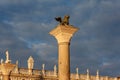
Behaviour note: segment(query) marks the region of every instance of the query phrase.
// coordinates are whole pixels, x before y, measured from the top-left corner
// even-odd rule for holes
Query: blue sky
[[[89,68],[92,75],[96,75],[96,70],[99,69],[101,75],[115,76],[119,76],[120,74],[120,0],[69,0],[71,1],[63,0],[10,0],[0,0],[0,60],[2,57],[5,61],[5,50],[8,49],[10,54],[10,57],[12,61],[12,63],[15,63],[17,59],[19,62],[19,66],[22,67],[27,67],[27,60],[29,56],[33,56],[33,57],[35,61],[35,68],[41,69],[41,65],[44,63],[46,64],[45,68],[48,70],[52,70],[55,63],[56,65],[57,63],[57,42],[53,37],[48,34],[58,23],[54,19],[57,15],[62,17],[67,14],[70,15],[70,24],[75,26],[76,27],[80,28],[80,29],[74,36],[71,41],[71,72],[75,72],[75,68],[78,67],[79,69],[79,73],[85,74],[86,73],[86,69]]]

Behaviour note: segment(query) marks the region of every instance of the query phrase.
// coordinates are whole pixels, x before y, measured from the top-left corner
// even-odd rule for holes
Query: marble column
[[[70,25],[60,25],[62,24],[59,25],[51,31],[50,30],[50,34],[56,38],[58,45],[58,74],[59,80],[70,80],[70,41],[73,35],[78,29],[79,28],[76,28]]]

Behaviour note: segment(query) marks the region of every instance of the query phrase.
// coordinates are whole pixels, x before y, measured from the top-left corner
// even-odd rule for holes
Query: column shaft
[[[50,35],[54,36],[56,39],[58,43],[58,74],[59,80],[70,80],[70,42],[73,35],[78,29],[79,28],[76,28],[73,26],[67,24],[65,25],[59,24],[61,25],[59,25],[56,27],[51,31],[50,30]]]
[[[58,71],[59,69],[58,77],[59,75],[59,80],[70,80],[70,55],[69,46],[69,42],[61,42],[63,43],[59,43],[59,47],[58,52],[59,52],[58,57],[59,58],[58,61],[59,65],[58,63],[59,66]]]

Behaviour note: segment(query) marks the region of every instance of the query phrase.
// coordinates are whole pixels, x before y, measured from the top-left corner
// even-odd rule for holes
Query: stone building
[[[45,70],[45,64],[42,65],[42,69],[40,70],[34,69],[34,60],[32,56],[31,55],[28,59],[28,61],[26,61],[28,65],[28,68],[21,68],[18,66],[18,62],[17,60],[15,64],[12,64],[10,59],[9,58],[9,54],[7,50],[6,52],[6,59],[4,62],[2,58],[1,60],[0,67],[0,80],[58,80],[58,74],[56,65],[54,65],[53,70]],[[99,73],[98,69],[95,76],[89,74],[89,70],[87,68],[86,74],[79,74],[79,71],[77,67],[76,69],[76,73],[71,73],[70,75],[70,79],[73,80],[120,80],[116,77],[100,76]]]

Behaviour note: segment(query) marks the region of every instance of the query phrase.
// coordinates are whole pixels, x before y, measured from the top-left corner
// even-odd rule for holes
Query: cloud
[[[9,5],[20,4],[24,4],[30,2],[31,2],[31,0],[27,1],[29,0],[19,0],[21,1],[17,0],[1,0],[0,3],[0,5]]]
[[[120,40],[119,33],[120,35],[119,29],[120,31],[119,25],[120,27],[120,13],[119,9],[120,7],[119,3],[120,1],[118,0],[92,0],[70,1],[60,1],[50,0],[52,1],[46,0],[38,0],[34,1],[30,0],[13,0],[7,1],[9,0],[0,1],[0,13],[0,50],[1,50],[0,54],[0,58],[4,57],[4,52],[6,48],[9,48],[9,50],[11,54],[11,58],[12,58],[14,62],[18,59],[19,59],[20,63],[27,67],[27,59],[31,54],[35,60],[35,65],[38,66],[42,64],[43,63],[47,63],[45,64],[51,66],[56,63],[57,63],[57,42],[53,37],[48,34],[50,30],[54,28],[58,23],[54,20],[54,17],[59,16],[63,17],[66,13],[70,15],[70,24],[71,24],[80,28],[80,29],[73,37],[71,41],[71,71],[76,71],[73,69],[77,66],[82,69],[79,71],[84,73],[88,67],[90,69],[91,73],[92,74],[96,74],[96,70],[99,69],[102,75],[113,75],[111,76],[117,75],[118,72],[119,74],[119,63],[120,63],[119,59],[119,55],[120,49],[119,51]],[[109,72],[111,71],[116,71],[113,73]],[[26,61],[26,62],[21,61],[21,59],[25,61]],[[48,68],[48,66],[45,67]]]
[[[48,62],[50,58],[50,60],[55,59],[56,61],[56,56],[54,56],[57,50],[57,47],[56,46],[50,45],[46,43],[40,43],[38,44],[34,44],[32,45],[32,49],[35,51],[37,51],[37,53],[39,56],[43,56],[41,57],[43,60],[47,60],[48,59]],[[48,58],[48,57],[49,57],[49,58]]]
[[[113,64],[117,62],[115,61],[117,58],[119,54],[119,49],[116,47],[118,47],[120,42],[118,41],[119,39],[119,30],[120,30],[118,26],[120,26],[120,25],[118,22],[120,21],[119,9],[120,6],[116,3],[118,1],[116,1],[112,3],[112,1],[106,1],[102,0],[104,1],[97,1],[91,2],[87,1],[83,4],[79,6],[79,5],[73,8],[75,8],[73,11],[76,16],[77,17],[74,17],[73,21],[76,20],[78,20],[73,23],[76,23],[79,27],[80,25],[80,30],[73,38],[71,47],[75,47],[73,48],[75,49],[71,48],[71,54],[72,58],[71,58],[73,62],[71,63],[73,63],[79,64],[80,68],[85,69],[89,67],[91,69],[92,73],[99,68],[101,70],[102,74],[108,74],[109,70],[113,70],[113,72],[115,68],[112,66],[110,65],[118,66],[117,64]],[[103,63],[109,63],[107,66],[108,69],[104,69],[105,65],[103,65],[100,67],[101,64],[105,64]],[[72,68],[76,66],[75,64],[74,65],[72,64]],[[104,58],[107,59],[107,62],[105,60],[104,62]],[[110,73],[109,75],[114,75]],[[94,68],[94,70],[93,71],[93,66]],[[115,2],[116,4],[116,5],[114,4]],[[117,67],[116,70],[118,70]],[[101,69],[104,68],[103,70]],[[94,66],[92,65],[96,65]],[[74,39],[75,38],[77,39]],[[102,61],[103,59],[103,62]],[[119,64],[119,61],[118,62]]]

